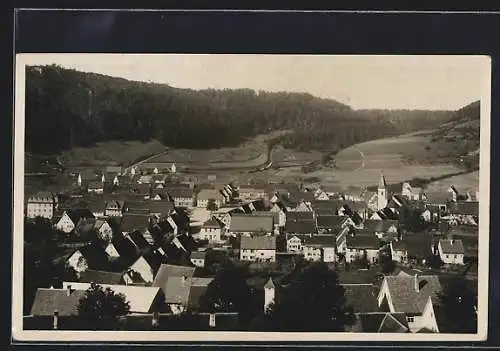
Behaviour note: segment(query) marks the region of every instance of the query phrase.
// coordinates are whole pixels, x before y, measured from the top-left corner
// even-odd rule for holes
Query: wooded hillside
[[[204,149],[238,145],[247,138],[274,130],[289,129],[294,132],[280,140],[287,147],[305,150],[325,150],[333,152],[352,144],[368,140],[436,126],[450,118],[452,112],[441,112],[425,111],[425,119],[420,112],[407,111],[398,117],[386,111],[356,111],[345,105],[334,100],[322,99],[303,93],[284,93],[256,92],[250,89],[230,90],[194,90],[174,88],[164,84],[129,81],[124,79],[66,69],[52,65],[48,66],[27,67],[26,77],[26,151],[38,154],[54,153],[77,146],[87,146],[96,142],[112,140],[147,140],[156,139],[167,146],[181,148]]]

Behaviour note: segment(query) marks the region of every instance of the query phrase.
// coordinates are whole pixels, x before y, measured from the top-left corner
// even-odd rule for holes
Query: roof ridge
[[[409,330],[407,329],[409,328],[404,325],[391,314],[393,313],[388,313],[390,317],[400,325],[407,330]]]

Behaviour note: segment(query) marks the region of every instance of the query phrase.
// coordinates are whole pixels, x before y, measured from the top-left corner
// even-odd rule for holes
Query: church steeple
[[[387,205],[388,201],[387,194],[387,184],[384,175],[381,173],[378,186],[377,201],[378,199],[377,204],[378,210],[380,210],[384,209]]]

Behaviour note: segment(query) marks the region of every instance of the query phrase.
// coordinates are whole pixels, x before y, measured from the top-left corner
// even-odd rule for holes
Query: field
[[[126,166],[133,162],[145,157],[161,152],[165,150],[165,146],[156,140],[147,142],[135,141],[113,141],[98,143],[95,146],[82,148],[74,148],[68,151],[63,152],[61,157],[65,165],[69,166],[96,165],[122,165]]]

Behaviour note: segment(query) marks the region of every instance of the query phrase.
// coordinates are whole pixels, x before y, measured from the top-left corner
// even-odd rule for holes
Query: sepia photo
[[[488,323],[488,292],[491,62],[488,56],[279,55],[110,54],[20,54],[16,56],[14,136],[13,338],[28,341],[324,341],[485,341]]]

